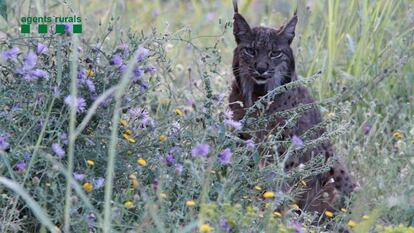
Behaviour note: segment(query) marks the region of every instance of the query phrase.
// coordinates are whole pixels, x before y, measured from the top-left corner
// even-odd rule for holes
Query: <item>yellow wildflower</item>
[[[127,139],[129,141],[127,142],[134,143],[136,142],[136,140],[130,137]]]
[[[326,116],[329,118],[331,118],[335,116],[335,113],[333,112],[330,112],[326,113]]]
[[[128,131],[127,129],[124,133],[128,135],[131,135],[132,133],[132,131],[128,129]]]
[[[139,183],[138,182],[137,178],[135,174],[130,174],[129,178],[131,179],[131,184],[134,189],[138,188]]]
[[[303,187],[307,187],[307,185],[306,181],[302,180],[300,181]]]
[[[195,205],[195,202],[192,200],[188,200],[187,202],[186,200],[186,205],[189,207],[191,207]]]
[[[348,220],[350,221],[346,224],[351,228],[353,228],[357,226],[357,223],[355,221],[351,220]]]
[[[330,218],[331,218],[335,215],[330,211],[326,211],[324,212],[325,216],[326,216]]]
[[[258,191],[261,191],[263,189],[259,186],[257,184],[254,188]]]
[[[129,134],[125,133],[123,133],[123,137],[127,140],[130,138]]]
[[[368,215],[364,215],[363,214],[362,219],[367,220],[369,219],[369,216]]]
[[[144,158],[139,158],[137,161],[138,164],[142,166],[146,166],[147,164],[146,160],[142,159]]]
[[[292,204],[288,206],[291,208],[294,209],[300,209],[298,205],[296,204]]]
[[[93,70],[92,69],[88,69],[87,72],[87,77],[91,77],[95,76],[95,74]]]
[[[184,116],[184,114],[181,110],[177,108],[176,110],[175,108],[175,111],[176,115],[180,116]]]
[[[134,205],[132,201],[126,201],[124,204],[124,206],[125,208],[130,209],[134,207]]]
[[[342,208],[340,209],[342,213],[343,212],[346,213],[347,211],[347,209],[346,208]]]
[[[93,133],[93,129],[90,127],[89,126],[86,130],[86,131],[88,135],[92,135]]]
[[[208,224],[202,224],[199,228],[199,230],[200,232],[205,233],[211,232],[215,229],[213,228]]]
[[[166,198],[168,196],[163,192],[161,192],[160,195],[161,198]]]
[[[280,212],[276,211],[273,213],[275,217],[282,217],[282,214]]]
[[[393,133],[393,137],[399,140],[401,140],[403,136],[401,132],[400,131],[396,131]]]
[[[137,189],[139,185],[138,181],[136,180],[138,179],[132,179],[131,182],[132,187],[135,189]]]
[[[162,142],[166,141],[167,140],[167,136],[166,136],[162,134],[162,135],[159,136],[159,140]]]
[[[270,191],[266,191],[263,195],[264,198],[274,198],[275,196],[274,192]]]
[[[94,166],[94,161],[92,160],[87,160],[86,162],[88,166],[92,166],[90,167]]]
[[[127,121],[125,119],[121,119],[119,122],[122,126],[126,127],[127,125]]]
[[[89,193],[90,191],[91,193],[93,189],[93,185],[89,182],[87,182],[83,184],[83,188],[85,191]]]

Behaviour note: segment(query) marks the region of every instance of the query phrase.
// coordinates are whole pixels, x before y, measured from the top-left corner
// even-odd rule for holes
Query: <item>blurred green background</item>
[[[379,204],[388,204],[388,212],[380,216],[383,223],[390,224],[402,223],[414,225],[414,151],[414,59],[414,1],[410,0],[307,0],[239,0],[239,10],[252,26],[262,25],[279,28],[298,8],[299,21],[293,46],[296,57],[297,72],[302,77],[308,77],[320,70],[323,76],[311,85],[316,99],[320,100],[339,95],[338,107],[350,106],[349,111],[338,117],[347,122],[351,122],[348,133],[335,140],[338,153],[345,156],[352,172],[363,188],[357,195],[353,213],[360,216],[368,213]],[[232,79],[231,67],[232,53],[235,46],[231,26],[233,11],[231,1],[185,0],[168,1],[132,0],[124,1],[92,0],[88,1],[17,0],[3,2],[3,15],[8,14],[0,20],[0,43],[7,46],[15,37],[25,37],[19,33],[19,19],[23,16],[62,15],[82,17],[84,32],[79,36],[85,44],[103,43],[103,50],[112,50],[124,40],[129,32],[149,34],[154,30],[180,39],[169,41],[165,47],[173,69],[172,79],[164,79],[172,84],[179,96],[188,93],[186,82],[188,68],[193,67],[200,58],[186,48],[188,42],[203,48],[216,46],[220,52],[220,72],[212,80],[214,91],[227,93]],[[324,113],[332,113],[333,109],[322,109]],[[403,136],[395,138],[395,132],[399,132]],[[32,32],[31,37],[43,36]]]

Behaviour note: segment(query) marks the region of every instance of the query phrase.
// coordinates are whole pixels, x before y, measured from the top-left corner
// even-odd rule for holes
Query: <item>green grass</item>
[[[0,60],[0,136],[7,135],[12,150],[0,152],[0,213],[0,232],[39,231],[54,231],[53,224],[66,232],[87,232],[89,223],[98,232],[195,232],[198,226],[207,223],[219,233],[221,219],[226,219],[235,230],[242,232],[279,230],[294,231],[286,225],[293,221],[320,232],[325,228],[309,225],[315,216],[309,213],[298,217],[288,206],[293,204],[288,193],[282,200],[286,210],[281,218],[275,218],[272,212],[279,204],[261,199],[261,194],[266,190],[277,192],[288,178],[276,163],[261,171],[257,166],[258,151],[247,149],[234,132],[222,123],[227,100],[214,100],[221,93],[227,94],[233,77],[231,71],[232,52],[235,46],[231,25],[232,17],[232,1],[143,1],[70,1],[66,3],[55,1],[19,1],[6,1],[7,17],[0,18],[0,51],[17,46],[23,51],[16,62]],[[336,213],[332,221],[334,228],[346,225],[349,220],[357,222],[356,232],[410,232],[408,226],[414,226],[414,156],[414,98],[414,3],[408,0],[338,1],[239,0],[239,9],[251,25],[281,26],[298,7],[299,24],[293,45],[298,75],[306,79],[321,71],[321,75],[307,84],[320,104],[328,129],[338,155],[343,156],[361,188],[352,198],[348,213]],[[18,20],[24,16],[44,16],[82,16],[82,33],[73,35],[21,34]],[[48,46],[49,53],[39,56],[37,67],[50,72],[49,80],[26,81],[15,70],[23,63],[26,52],[39,42]],[[128,79],[134,68],[133,55],[139,45],[150,49],[150,57],[141,63],[144,68],[150,63],[158,69],[155,75],[145,73],[138,83],[132,84]],[[128,69],[123,76],[108,62],[122,43],[129,44],[129,55],[123,58]],[[142,130],[126,111],[133,107],[145,108],[156,125]],[[97,96],[77,86],[76,79],[81,69],[89,69],[89,60],[95,75],[88,78],[96,84]],[[65,105],[63,99],[68,94],[86,97],[88,111],[80,114]],[[208,158],[193,158],[190,150],[199,143],[209,143],[211,151]],[[185,167],[180,175],[165,162],[165,157],[173,147],[180,147],[174,154],[176,161]],[[232,165],[221,166],[215,158],[225,147],[233,151]],[[86,182],[92,182],[100,177],[106,178],[105,186],[88,192],[81,187]],[[58,160],[51,149],[52,142],[63,145],[67,157]],[[15,166],[28,152],[31,156],[22,172]],[[83,172],[87,178],[77,182],[72,176],[73,171]],[[182,127],[178,133],[170,133],[174,121]],[[131,173],[137,174],[138,187],[131,186]],[[149,90],[140,92],[141,80],[149,84]],[[143,158],[149,163],[145,167],[136,163],[137,158]],[[128,129],[132,131],[133,142],[123,135]],[[68,144],[64,146],[61,135],[68,132]],[[123,206],[126,201],[133,201],[134,208],[129,209]],[[61,95],[53,95],[53,87],[60,88]],[[193,199],[197,205],[189,207],[184,204]],[[94,160],[94,166],[86,166],[86,160]],[[129,121],[126,126],[120,123],[120,118]],[[168,140],[160,140],[160,135],[166,135]],[[109,97],[113,100],[102,107]],[[176,114],[176,108],[185,114]],[[276,143],[273,137],[267,143]]]

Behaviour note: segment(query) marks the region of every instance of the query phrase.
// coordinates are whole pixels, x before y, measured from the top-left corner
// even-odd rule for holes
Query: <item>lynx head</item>
[[[252,93],[258,85],[267,92],[292,81],[292,76],[295,70],[295,64],[292,50],[290,45],[295,35],[295,28],[298,20],[296,14],[283,26],[278,29],[263,27],[257,27],[251,28],[242,15],[237,12],[237,5],[235,4],[235,10],[233,28],[237,46],[234,51],[233,66],[233,71],[236,78],[241,86],[241,90],[245,99],[245,104],[249,107],[252,103]]]

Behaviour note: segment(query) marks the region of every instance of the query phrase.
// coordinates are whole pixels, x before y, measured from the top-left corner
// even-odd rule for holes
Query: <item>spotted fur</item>
[[[295,28],[298,20],[296,14],[283,26],[278,29],[263,27],[250,28],[247,22],[242,15],[238,13],[237,4],[234,0],[235,8],[233,29],[237,46],[234,50],[233,63],[233,71],[234,77],[229,98],[229,106],[233,113],[234,120],[241,120],[246,112],[246,108],[252,106],[255,101],[270,91],[280,86],[296,80],[294,55],[290,46],[295,34]],[[355,183],[348,173],[342,161],[334,161],[330,171],[320,174],[307,180],[307,191],[298,197],[298,204],[303,210],[323,212],[325,210],[334,210],[335,204],[345,196],[350,194],[355,187]],[[275,97],[268,109],[268,113],[275,113],[296,107],[300,104],[306,104],[315,102],[307,89],[301,86],[289,90]],[[294,127],[285,129],[279,139],[284,140],[290,140],[293,135],[301,136],[312,127],[321,123],[322,119],[319,109],[314,107],[302,113]],[[300,156],[294,155],[290,157],[284,169],[289,170],[307,162],[315,156],[320,154],[324,155],[326,161],[334,156],[333,145],[328,141],[303,151]],[[257,141],[263,141],[273,129],[284,124],[286,119],[279,117],[268,124],[266,128],[255,135],[242,134],[241,137],[245,139],[253,137]],[[312,140],[320,137],[326,132],[325,128],[321,127],[306,138]],[[287,148],[279,147],[278,154],[283,154]]]

